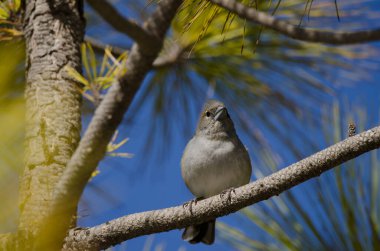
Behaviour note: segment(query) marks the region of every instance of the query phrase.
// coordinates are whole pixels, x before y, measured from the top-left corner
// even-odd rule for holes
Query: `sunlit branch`
[[[332,168],[339,165],[364,153],[380,147],[380,126],[374,128],[347,139],[327,148],[304,159],[273,174],[239,188],[235,189],[235,193],[231,193],[231,201],[227,202],[225,197],[218,195],[200,201],[192,207],[192,214],[187,207],[180,206],[128,215],[102,224],[91,228],[82,228],[72,229],[65,241],[64,250],[93,250],[104,249],[122,242],[139,236],[177,229],[196,224],[218,217],[226,215],[234,212],[245,207],[277,195],[305,181],[318,176]]]
[[[284,20],[280,20],[275,17],[240,3],[235,0],[208,0],[211,2],[239,16],[240,17],[259,24],[276,31],[282,34],[298,40],[338,45],[362,43],[380,40],[380,28],[368,30],[348,32],[344,31],[325,31],[301,27],[293,25]]]

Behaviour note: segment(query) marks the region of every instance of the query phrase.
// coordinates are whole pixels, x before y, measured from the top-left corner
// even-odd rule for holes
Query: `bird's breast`
[[[205,137],[199,137],[195,136],[188,144],[185,149],[181,162],[181,168],[183,179],[190,190],[196,197],[208,197],[219,193],[231,187],[237,187],[249,182],[251,171],[250,159],[244,147],[239,140],[238,144],[237,144],[229,140],[221,140],[209,139]]]

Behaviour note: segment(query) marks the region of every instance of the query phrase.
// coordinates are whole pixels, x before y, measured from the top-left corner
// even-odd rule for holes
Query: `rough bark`
[[[43,218],[46,214],[52,200],[53,192],[56,185],[79,141],[81,126],[80,108],[81,98],[78,85],[72,81],[65,71],[65,66],[69,65],[81,72],[80,45],[83,39],[83,30],[84,26],[81,10],[82,3],[78,0],[51,1],[47,0],[31,0],[26,3],[24,22],[24,33],[26,44],[27,61],[26,66],[26,88],[25,92],[26,104],[26,132],[25,167],[20,186],[20,215],[19,230],[34,234],[39,228]]]
[[[134,96],[137,92],[145,75],[152,68],[152,64],[161,49],[166,32],[178,8],[182,2],[181,0],[164,0],[159,2],[158,6],[144,25],[144,29],[157,39],[148,44],[141,45],[135,43],[132,48],[126,63],[127,72],[115,80],[105,97],[98,107],[72,158],[69,162],[61,178],[58,183],[54,192],[54,198],[51,209],[48,214],[43,223],[44,227],[41,231],[39,235],[45,237],[38,246],[43,248],[48,247],[52,247],[56,249],[62,246],[65,237],[68,230],[68,222],[69,218],[75,211],[76,206],[91,174],[105,154],[106,148],[115,130],[121,121]],[[53,224],[57,226],[53,229],[48,227]]]

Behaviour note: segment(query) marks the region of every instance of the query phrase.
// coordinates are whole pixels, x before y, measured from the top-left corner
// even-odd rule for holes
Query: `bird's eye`
[[[204,114],[208,117],[210,117],[211,113],[208,111]]]

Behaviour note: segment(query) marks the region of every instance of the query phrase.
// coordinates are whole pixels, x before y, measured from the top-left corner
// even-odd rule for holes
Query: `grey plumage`
[[[200,117],[195,135],[189,142],[186,147],[181,160],[181,170],[182,176],[189,190],[198,198],[206,198],[220,193],[230,188],[238,187],[248,183],[251,175],[251,165],[248,153],[237,135],[232,121],[223,103],[215,100],[211,100],[206,103]],[[183,239],[192,243],[202,242],[208,244],[214,243],[215,220],[186,228],[182,236]]]

